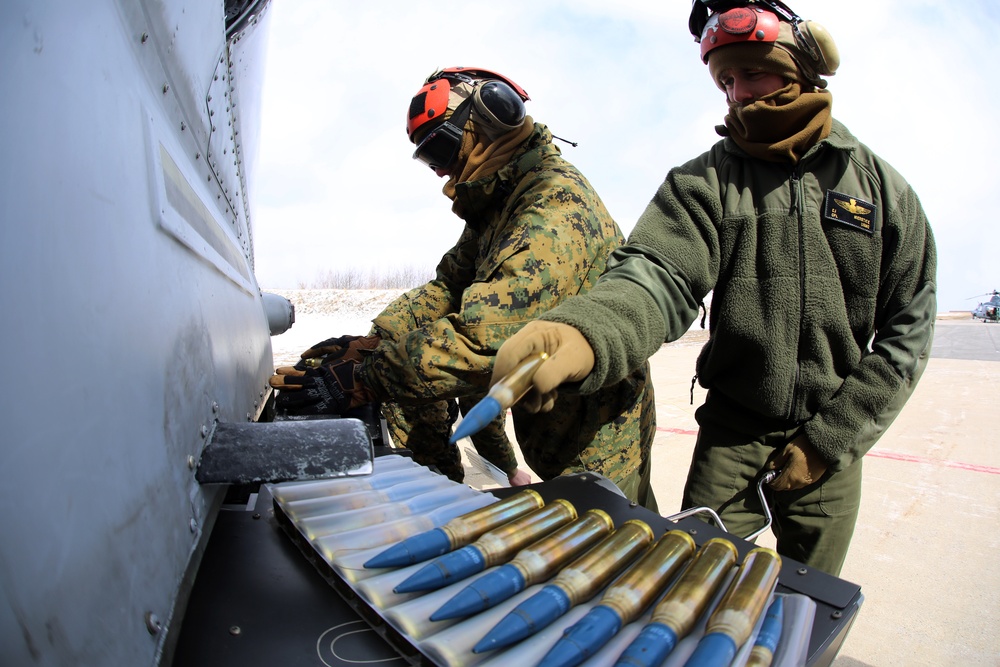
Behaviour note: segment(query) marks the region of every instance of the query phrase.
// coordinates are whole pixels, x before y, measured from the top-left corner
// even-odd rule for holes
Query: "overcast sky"
[[[712,82],[687,29],[688,0],[535,0],[346,3],[326,0],[272,0],[258,163],[253,179],[256,273],[264,289],[294,288],[312,282],[329,270],[390,271],[401,266],[431,269],[461,233],[462,225],[440,190],[444,182],[415,160],[405,132],[405,114],[411,98],[434,69],[456,65],[482,67],[503,73],[529,91],[528,114],[577,146],[560,145],[564,155],[588,177],[627,236],[669,169],[700,154],[719,138],[713,130],[725,114],[725,98]],[[830,80],[834,115],[909,180],[920,197],[937,236],[939,310],[972,309],[979,300],[969,298],[1000,287],[1000,224],[997,213],[1000,177],[989,114],[1000,108],[995,69],[1000,60],[1000,10],[993,0],[789,0],[797,14],[822,23],[836,39],[843,65]]]

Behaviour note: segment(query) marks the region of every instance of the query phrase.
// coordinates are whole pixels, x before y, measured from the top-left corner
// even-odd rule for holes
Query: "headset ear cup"
[[[801,34],[808,43],[809,49],[815,52],[817,56],[815,66],[818,74],[822,76],[831,76],[835,74],[840,64],[839,50],[830,34],[822,25],[812,21],[805,21],[799,24]]]
[[[480,123],[484,124],[490,134],[497,135],[513,130],[520,126],[526,116],[526,112],[523,99],[515,90],[502,81],[496,80],[489,80],[476,87],[473,96],[474,107]]]

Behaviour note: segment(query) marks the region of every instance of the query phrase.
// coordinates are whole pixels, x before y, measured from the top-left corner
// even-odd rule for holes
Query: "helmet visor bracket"
[[[798,15],[780,0],[693,0],[691,13],[689,17],[689,29],[696,42],[700,42],[711,13],[722,13],[730,9],[741,7],[751,7],[755,6],[772,12],[781,20],[794,25],[802,20]]]
[[[418,144],[413,155],[413,159],[421,161],[434,170],[442,169],[447,170],[451,168],[457,158],[461,145],[465,124],[469,117],[471,110],[471,97],[461,103],[450,118],[431,130]]]

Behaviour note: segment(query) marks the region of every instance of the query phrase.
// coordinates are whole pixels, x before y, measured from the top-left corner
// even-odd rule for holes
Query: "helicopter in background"
[[[971,297],[970,299],[980,298],[984,296],[991,297],[988,301],[980,302],[972,312],[973,319],[979,319],[985,322],[1000,322],[1000,291],[994,290],[992,292]]]

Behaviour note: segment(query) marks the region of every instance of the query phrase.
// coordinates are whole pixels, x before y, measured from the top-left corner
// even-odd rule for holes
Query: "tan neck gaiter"
[[[442,189],[444,194],[454,201],[456,196],[456,184],[481,179],[496,172],[510,161],[515,151],[530,135],[534,128],[534,122],[530,116],[526,116],[521,126],[499,137],[492,142],[486,137],[477,132],[472,121],[467,122],[457,162],[459,173],[450,177]],[[453,206],[453,211],[460,215],[459,211],[455,210],[456,202]]]
[[[795,165],[811,147],[828,136],[832,126],[832,95],[828,92],[801,92],[801,84],[793,82],[745,107],[735,103],[729,103],[729,113],[725,118],[725,127],[729,134],[740,147],[753,157],[772,162],[789,162]]]

